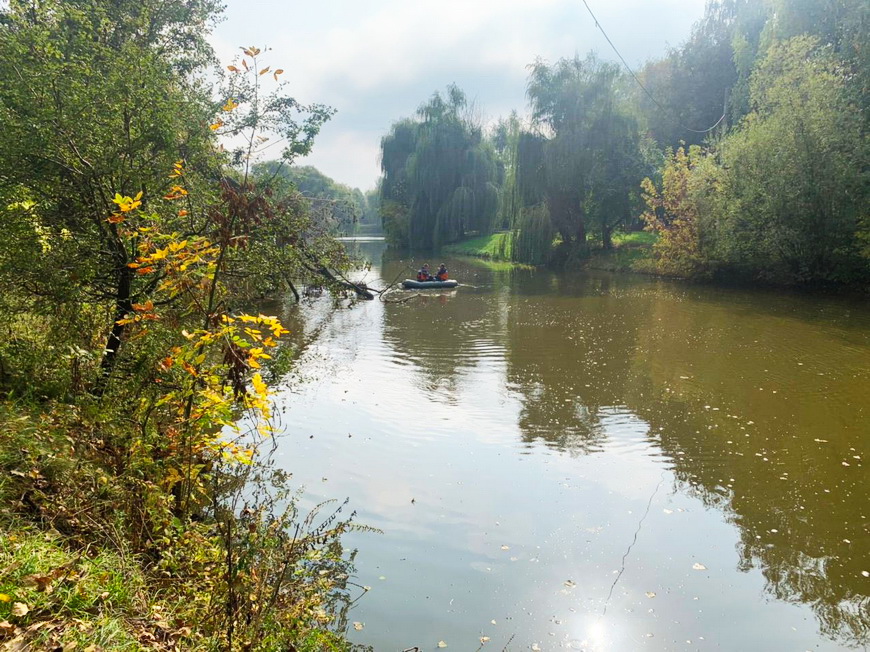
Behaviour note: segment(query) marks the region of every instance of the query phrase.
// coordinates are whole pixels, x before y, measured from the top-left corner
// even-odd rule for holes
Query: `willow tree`
[[[496,217],[502,172],[492,146],[484,137],[481,127],[471,111],[464,93],[452,84],[445,97],[436,92],[429,101],[418,109],[415,117],[397,122],[382,140],[381,149],[382,180],[380,186],[380,200],[385,232],[393,244],[415,248],[430,248],[458,240],[469,232],[485,233],[491,231]]]
[[[628,113],[619,86],[619,70],[616,65],[598,61],[592,54],[585,59],[563,59],[551,66],[540,60],[532,66],[527,92],[531,107],[532,130],[519,134],[517,141],[516,181],[523,206],[532,207],[544,201],[552,228],[550,232],[540,224],[544,214],[541,210],[520,211],[520,231],[526,219],[534,221],[534,229],[542,238],[555,229],[567,249],[581,252],[585,249],[588,231],[592,228],[601,234],[603,246],[609,246],[610,234],[615,226],[629,216],[630,196],[642,177],[641,158],[637,125]]]

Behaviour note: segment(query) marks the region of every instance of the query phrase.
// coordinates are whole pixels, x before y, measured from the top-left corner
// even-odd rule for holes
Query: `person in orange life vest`
[[[417,274],[417,281],[429,281],[434,280],[429,271],[429,267],[428,263],[424,264]]]
[[[446,281],[448,278],[448,272],[446,267],[444,263],[441,263],[434,277],[439,281]]]

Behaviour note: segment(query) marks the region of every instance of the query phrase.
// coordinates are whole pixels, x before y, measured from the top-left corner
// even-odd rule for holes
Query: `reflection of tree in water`
[[[726,310],[721,312],[678,310],[664,304],[651,314],[654,319],[642,330],[639,365],[645,367],[627,402],[651,427],[652,438],[673,461],[676,479],[686,493],[721,511],[739,529],[739,570],[760,569],[770,595],[785,602],[809,605],[817,616],[822,633],[841,644],[863,646],[870,644],[870,578],[864,577],[870,555],[870,507],[863,461],[868,453],[866,439],[854,425],[862,423],[860,382],[862,361],[854,348],[830,346],[824,330],[802,323],[775,322],[775,329],[760,316],[757,324]],[[814,370],[796,379],[797,364],[787,348],[795,341],[826,359],[828,367],[841,370],[840,377],[820,377]],[[693,335],[710,331],[708,336],[693,346],[685,345]],[[654,326],[666,317],[667,329]],[[753,350],[740,351],[749,341]]]
[[[819,620],[821,631],[834,640],[851,645],[870,644],[870,582],[861,575],[870,556],[867,520],[861,518],[859,504],[867,492],[854,477],[839,484],[833,479],[842,475],[842,465],[825,457],[812,457],[801,451],[763,449],[762,458],[755,455],[758,447],[745,438],[745,432],[733,423],[720,423],[710,429],[716,418],[704,411],[673,404],[663,411],[640,413],[659,434],[660,448],[673,460],[675,476],[682,491],[723,512],[736,527],[740,536],[738,570],[760,569],[766,581],[766,591],[781,601],[809,604]],[[824,491],[836,485],[838,497]]]
[[[387,303],[384,309],[383,340],[392,350],[396,364],[411,365],[422,378],[417,389],[433,392],[433,396],[452,402],[463,389],[460,381],[464,373],[487,364],[498,364],[504,357],[504,298],[499,292],[477,291],[482,285],[488,288],[500,286],[508,276],[488,269],[475,267],[473,263],[446,259],[451,276],[468,285],[457,290],[419,292],[415,297],[400,303]],[[383,255],[381,276],[388,281],[412,276],[413,268],[410,261],[400,258],[388,251]],[[401,298],[415,296],[409,293]]]
[[[460,390],[459,382],[462,372],[474,368],[491,356],[502,357],[496,310],[491,297],[477,297],[473,300],[459,299],[454,292],[426,294],[406,303],[389,304],[385,306],[383,339],[395,352],[398,364],[412,364],[423,377],[419,390],[442,392],[445,397]]]
[[[624,405],[626,387],[631,371],[631,353],[635,346],[637,327],[649,301],[626,301],[623,295],[625,288],[619,281],[606,277],[583,276],[571,278],[540,274],[519,285],[511,299],[507,333],[508,386],[517,393],[522,406],[519,422],[524,441],[542,440],[554,448],[577,454],[585,454],[600,449],[607,436],[602,420],[612,412],[611,407]]]

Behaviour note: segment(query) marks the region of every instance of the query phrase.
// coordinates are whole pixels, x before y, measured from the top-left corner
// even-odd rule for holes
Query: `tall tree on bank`
[[[481,125],[475,118],[464,93],[452,84],[444,97],[436,92],[428,102],[420,107],[415,117],[396,122],[381,142],[381,163],[383,175],[380,186],[380,202],[385,232],[392,245],[428,249],[459,240],[468,232],[491,232],[498,209],[499,188],[503,174],[491,145],[484,137]]]
[[[585,59],[563,59],[552,65],[539,61],[532,66],[527,92],[531,107],[532,130],[518,134],[515,176],[520,206],[531,207],[544,202],[547,210],[518,211],[516,227],[520,231],[532,229],[544,238],[555,229],[566,248],[582,254],[586,249],[587,233],[595,231],[604,246],[609,248],[611,234],[616,225],[630,218],[631,196],[643,175],[638,128],[628,110],[624,95],[619,86],[620,72],[615,64],[601,62],[591,54]],[[539,225],[546,212],[553,229]]]

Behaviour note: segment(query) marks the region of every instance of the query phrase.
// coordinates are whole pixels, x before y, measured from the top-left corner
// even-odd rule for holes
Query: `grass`
[[[153,483],[139,484],[134,476],[115,472],[117,447],[111,445],[105,415],[93,422],[86,417],[93,407],[63,404],[11,402],[0,399],[0,560],[0,650],[74,650],[82,652],[184,649],[192,651],[226,649],[220,617],[227,589],[223,573],[225,554],[213,521],[167,521],[136,548],[137,515],[155,524],[172,497]],[[248,575],[238,573],[234,581],[246,597],[254,595],[252,577],[276,577],[275,569],[290,563],[294,584],[284,583],[276,609],[252,607],[244,614],[263,613],[263,626],[257,630],[259,649],[295,649],[301,652],[349,651],[352,646],[339,634],[327,631],[331,596],[343,585],[349,568],[335,562],[337,538],[329,528],[338,527],[334,516],[289,541],[274,535],[276,520],[265,510],[261,520],[236,521],[233,548],[236,557],[250,559]],[[238,621],[235,650],[245,649],[244,621]],[[259,606],[272,591],[271,583],[258,593]],[[279,530],[290,532],[291,523],[284,517]]]
[[[612,236],[612,241],[615,248],[630,247],[644,247],[651,246],[657,241],[657,234],[645,231],[636,231],[627,233],[617,233]]]
[[[652,248],[658,237],[653,233],[640,231],[625,233],[615,233],[612,238],[613,248],[609,250],[599,249],[593,250],[586,264],[588,268],[608,271],[621,272],[627,271],[643,273],[655,273],[654,263],[651,257]]]
[[[68,549],[59,533],[31,529],[25,525],[16,528],[0,540],[0,619],[17,624],[19,638],[37,649],[54,649],[57,645],[66,648],[72,643],[114,650],[140,650],[139,639],[145,632],[134,616],[146,611],[146,581],[135,565],[121,555],[102,549],[87,548],[75,552]]]
[[[511,261],[512,233],[508,232],[499,232],[488,235],[474,237],[460,242],[446,245],[440,250],[446,253],[463,256],[468,256],[498,261]]]
[[[642,231],[625,233],[619,232],[614,234],[612,238],[613,248],[608,251],[600,249],[593,250],[586,264],[588,268],[612,271],[629,271],[645,273],[655,273],[650,250],[658,237],[653,233]],[[485,261],[488,267],[496,269],[510,269],[518,264],[511,262],[512,232],[500,232],[494,234],[474,237],[460,242],[444,246],[441,251],[454,255],[470,257]],[[554,240],[554,248],[558,247],[561,241],[558,237]]]

